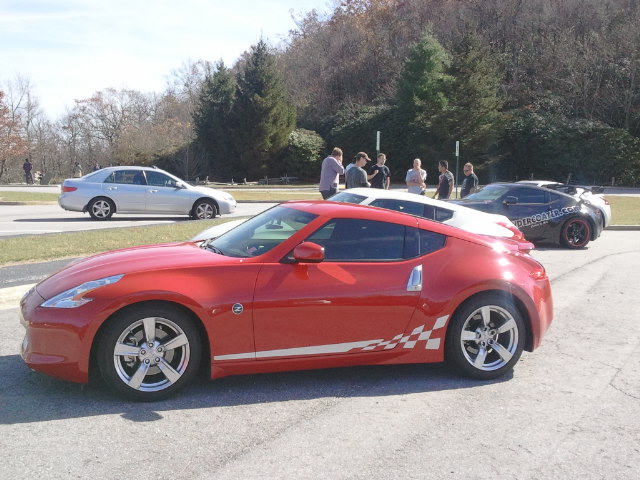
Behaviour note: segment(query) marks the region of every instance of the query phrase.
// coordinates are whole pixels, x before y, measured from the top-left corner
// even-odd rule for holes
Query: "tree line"
[[[186,64],[173,73],[165,92],[148,94],[135,91],[107,89],[80,101],[56,122],[43,116],[28,80],[18,78],[7,84],[0,99],[0,181],[17,181],[24,156],[31,158],[35,168],[61,179],[70,175],[71,166],[78,160],[87,170],[96,164],[155,164],[193,181],[197,177],[225,181],[289,175],[317,181],[320,161],[332,146],[341,146],[348,157],[362,150],[375,154],[377,130],[395,180],[401,182],[414,157],[420,157],[433,179],[438,159],[455,160],[455,142],[460,141],[460,164],[471,160],[482,182],[536,177],[587,183],[637,185],[640,181],[640,4],[635,0],[336,0],[327,12],[312,11],[296,17],[296,27],[280,45],[273,46],[263,39],[251,46],[232,66],[206,60]]]

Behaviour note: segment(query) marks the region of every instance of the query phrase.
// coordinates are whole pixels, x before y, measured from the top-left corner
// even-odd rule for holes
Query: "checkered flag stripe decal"
[[[448,316],[444,316],[437,319],[432,330],[425,330],[425,324],[417,327],[408,335],[398,334],[390,340],[384,340],[367,346],[361,349],[361,351],[371,351],[390,350],[400,345],[406,349],[412,349],[424,342],[424,347],[428,350],[439,349],[441,342],[441,334],[444,332],[438,332],[432,337],[433,332],[442,328],[446,323]]]

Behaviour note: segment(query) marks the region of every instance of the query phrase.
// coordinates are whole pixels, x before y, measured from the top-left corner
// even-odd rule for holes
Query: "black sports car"
[[[486,212],[505,215],[519,228],[530,242],[542,244],[548,243],[561,244],[569,248],[581,248],[600,236],[603,226],[602,212],[581,200],[567,194],[531,185],[508,183],[495,183],[488,185],[479,191],[455,202],[468,207]]]

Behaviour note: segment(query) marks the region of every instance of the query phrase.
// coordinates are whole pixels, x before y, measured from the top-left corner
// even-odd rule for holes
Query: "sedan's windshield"
[[[205,244],[206,248],[217,253],[229,256],[245,258],[257,256],[267,252],[289,238],[313,220],[317,215],[282,206],[276,206],[250,219],[223,235]]]
[[[493,201],[499,198],[506,193],[510,188],[506,186],[496,185],[488,185],[478,192],[472,194],[465,197],[465,200],[476,201]]]

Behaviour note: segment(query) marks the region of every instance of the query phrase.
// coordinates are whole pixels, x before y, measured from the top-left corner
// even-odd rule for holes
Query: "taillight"
[[[547,278],[547,276],[545,268],[541,265],[540,266],[540,267],[531,272],[530,276],[536,280],[543,280]]]
[[[524,235],[515,225],[511,224],[507,224],[503,222],[496,222],[500,225],[509,230],[513,233],[513,238],[517,240],[524,241],[525,239]]]
[[[533,279],[538,280],[544,280],[548,278],[545,267],[539,262],[527,253],[522,251],[516,252],[509,252],[513,255],[519,258],[520,260],[529,265],[530,269],[529,274]]]
[[[77,187],[67,186],[64,185],[60,188],[62,188],[62,192],[72,192],[77,190]]]

